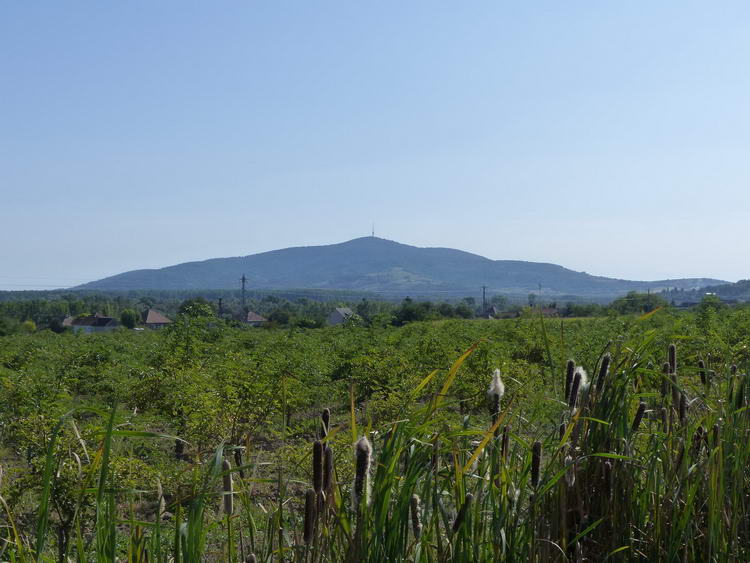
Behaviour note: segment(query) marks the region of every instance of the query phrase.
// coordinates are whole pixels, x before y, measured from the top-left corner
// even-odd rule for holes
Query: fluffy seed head
[[[223,494],[223,500],[224,512],[227,516],[231,516],[233,513],[233,481],[231,472],[231,463],[225,458],[222,464],[223,476],[222,474]]]
[[[505,389],[504,385],[500,376],[501,374],[500,369],[495,369],[493,375],[491,384],[487,392],[488,407],[493,420],[499,415],[500,409],[500,401],[504,395]]]
[[[586,393],[590,387],[590,383],[587,372],[580,365],[576,369],[576,374],[580,374],[580,378],[579,393],[582,394]]]
[[[354,504],[357,509],[362,502],[366,505],[368,501],[369,491],[369,476],[371,460],[372,448],[367,438],[363,436],[356,444],[355,477],[353,496]]]

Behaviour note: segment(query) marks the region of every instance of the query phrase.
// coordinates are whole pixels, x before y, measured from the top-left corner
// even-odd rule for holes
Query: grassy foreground
[[[720,372],[701,365],[680,367],[674,346],[664,353],[664,366],[643,365],[648,338],[637,348],[618,348],[601,356],[591,377],[571,362],[562,369],[556,396],[546,397],[548,420],[533,420],[515,406],[515,395],[488,374],[487,413],[483,421],[457,420],[448,400],[462,364],[476,350],[472,346],[446,373],[432,372],[410,393],[420,406],[378,432],[357,424],[353,399],[348,419],[338,420],[325,411],[319,423],[318,440],[309,446],[310,482],[288,479],[283,463],[276,464],[270,479],[261,456],[252,457],[249,449],[219,445],[211,456],[189,462],[193,486],[168,500],[157,486],[142,489],[122,487],[112,480],[110,458],[114,442],[132,439],[171,440],[169,436],[127,429],[117,424],[118,409],[105,412],[72,411],[57,424],[49,440],[35,534],[22,536],[5,501],[2,558],[9,561],[176,561],[567,561],[639,560],[656,561],[749,561],[748,458],[750,452],[747,377],[732,367]],[[99,447],[86,463],[78,459],[77,490],[70,537],[63,552],[49,552],[51,509],[63,462],[56,440],[61,428],[82,414],[104,417]],[[135,506],[149,501],[155,506],[151,520],[141,520]],[[350,456],[353,479],[339,470],[335,460]],[[84,498],[95,496],[93,518],[84,518]],[[436,393],[423,394],[440,377]],[[256,507],[256,493],[264,499],[261,513]],[[225,539],[207,544],[209,535]]]

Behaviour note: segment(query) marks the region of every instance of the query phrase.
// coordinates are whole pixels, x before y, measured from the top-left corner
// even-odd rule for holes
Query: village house
[[[354,313],[349,308],[345,307],[337,307],[327,318],[327,325],[333,326],[342,324],[348,320]]]
[[[64,327],[70,327],[75,332],[91,333],[104,332],[108,332],[113,330],[119,326],[119,322],[115,318],[105,316],[95,313],[94,315],[90,315],[79,317],[73,317],[69,316],[64,319],[62,325]]]
[[[172,320],[167,317],[161,312],[150,308],[142,312],[141,318],[142,322],[146,328],[153,329],[160,329],[165,327],[172,323]]]
[[[253,311],[249,311],[243,320],[244,323],[250,326],[255,327],[260,327],[266,325],[269,321],[264,317]]]

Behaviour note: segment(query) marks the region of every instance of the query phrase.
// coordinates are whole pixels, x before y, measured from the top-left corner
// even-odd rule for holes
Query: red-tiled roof
[[[142,313],[143,324],[168,324],[173,322],[160,311],[153,309],[148,309]]]
[[[246,322],[267,322],[266,318],[254,312],[250,311],[249,313],[248,311],[246,318]]]

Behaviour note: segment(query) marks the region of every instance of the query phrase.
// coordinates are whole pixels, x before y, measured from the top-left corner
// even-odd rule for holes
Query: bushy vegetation
[[[648,315],[549,320],[530,314],[511,320],[453,320],[313,329],[242,330],[188,306],[167,331],[85,335],[45,332],[9,335],[0,339],[0,513],[0,560],[151,561],[323,561],[668,560],[747,560],[750,555],[748,497],[750,453],[747,380],[750,310],[715,307],[696,314],[657,309]]]

